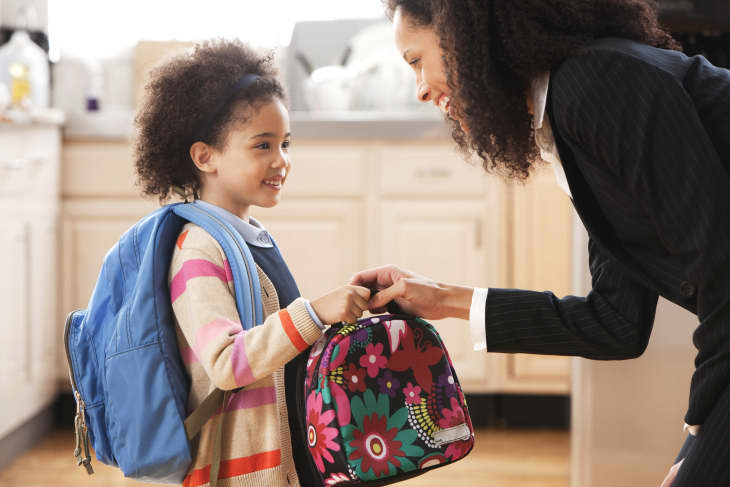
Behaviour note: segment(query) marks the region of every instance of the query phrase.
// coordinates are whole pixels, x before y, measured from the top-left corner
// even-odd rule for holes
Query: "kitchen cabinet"
[[[351,140],[321,138],[296,141],[291,150],[293,165],[280,204],[271,209],[253,208],[252,212],[276,238],[304,296],[315,298],[347,282],[355,271],[391,262],[442,281],[468,285],[510,287],[517,283],[544,284],[560,290],[570,288],[570,241],[563,236],[570,233],[570,211],[568,199],[551,192],[543,179],[537,185],[515,188],[463,161],[450,140],[440,138],[416,142],[407,139]],[[140,198],[135,186],[130,145],[124,140],[67,139],[63,157],[62,314],[86,305],[105,253],[131,224],[158,205]],[[552,357],[529,357],[473,352],[467,321],[451,319],[434,322],[446,343],[464,388],[469,392],[504,392],[565,393],[569,376],[565,359]],[[528,213],[541,211],[555,199],[555,215],[540,217]],[[535,234],[544,248],[533,249]],[[524,201],[515,202],[520,191],[526,194]]]
[[[0,234],[0,265],[4,277],[0,283],[0,307],[3,311],[2,330],[3,338],[0,342],[0,391],[0,439],[47,407],[54,400],[57,387],[56,366],[59,338],[56,324],[57,308],[57,271],[59,199],[58,180],[60,161],[60,129],[54,124],[16,124],[0,124],[0,147],[4,148],[0,160],[0,211],[3,215],[3,230]]]
[[[525,185],[515,184],[510,186],[510,209],[512,273],[510,286],[523,289],[550,290],[560,297],[570,294],[572,269],[571,261],[572,223],[573,211],[569,197],[556,184],[552,166],[546,165],[537,169]],[[502,388],[507,391],[564,393],[569,391],[570,357],[512,354],[505,357]]]

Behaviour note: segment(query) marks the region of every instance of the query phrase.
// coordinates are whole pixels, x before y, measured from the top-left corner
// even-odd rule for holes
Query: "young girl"
[[[137,117],[136,170],[144,193],[165,200],[173,189],[194,196],[195,202],[233,224],[247,242],[255,260],[262,289],[264,323],[248,331],[243,331],[237,312],[231,270],[217,241],[200,227],[187,223],[180,234],[170,265],[169,278],[171,300],[177,324],[178,341],[191,381],[188,409],[192,412],[215,387],[226,391],[244,387],[232,395],[222,414],[208,421],[196,441],[193,463],[183,485],[193,487],[209,484],[216,422],[222,420],[222,438],[218,486],[279,486],[314,485],[314,479],[309,477],[307,449],[289,429],[298,432],[289,385],[295,376],[292,364],[285,366],[321,336],[325,326],[338,321],[354,322],[367,308],[369,289],[348,285],[310,302],[301,296],[283,258],[262,225],[249,215],[250,206],[272,207],[278,203],[292,164],[288,152],[291,137],[284,92],[270,57],[263,57],[238,41],[210,41],[197,46],[192,53],[178,56],[154,70],[146,90],[146,99]]]

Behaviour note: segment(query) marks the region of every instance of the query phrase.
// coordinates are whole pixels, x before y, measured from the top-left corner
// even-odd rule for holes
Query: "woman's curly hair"
[[[526,97],[530,81],[539,74],[549,70],[593,41],[603,37],[624,37],[657,47],[680,50],[680,45],[658,25],[655,1],[648,0],[384,0],[389,18],[398,8],[413,25],[431,27],[437,32],[443,52],[448,84],[453,94],[452,103],[457,111],[463,114],[469,133],[465,133],[456,121],[452,121],[452,136],[463,153],[477,153],[485,170],[520,180],[526,180],[538,156],[531,117],[526,106]]]
[[[145,98],[136,116],[135,164],[138,184],[145,196],[157,196],[162,203],[176,185],[187,193],[199,194],[200,189],[200,174],[190,156],[190,146],[200,140],[219,150],[224,150],[229,130],[234,124],[244,122],[252,110],[275,98],[285,101],[286,97],[271,54],[262,55],[238,40],[212,40],[196,45],[193,50],[176,56],[153,69],[145,89]],[[257,75],[258,79],[254,84],[237,92],[232,90],[247,73]]]

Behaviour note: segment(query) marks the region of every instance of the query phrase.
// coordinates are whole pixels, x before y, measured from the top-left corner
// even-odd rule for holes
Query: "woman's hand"
[[[669,472],[663,481],[660,487],[670,487],[672,484],[684,460],[683,459],[671,467]]]
[[[376,313],[385,312],[384,306],[391,301],[395,301],[404,312],[427,319],[441,319],[449,317],[468,319],[472,296],[474,288],[447,285],[399,268],[392,265],[388,265],[363,271],[356,274],[351,278],[351,285],[364,286],[371,289],[376,293],[371,299],[369,304],[370,310]]]
[[[371,292],[368,288],[352,285],[348,285],[334,290],[327,294],[311,302],[312,307],[322,323],[328,325],[342,321],[349,323],[354,323],[361,317],[364,311],[368,310],[368,302]]]

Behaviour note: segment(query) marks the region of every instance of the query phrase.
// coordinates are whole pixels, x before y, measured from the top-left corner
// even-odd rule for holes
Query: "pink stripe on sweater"
[[[234,394],[225,410],[227,412],[235,410],[248,409],[270,404],[276,403],[276,394],[274,386],[268,387],[252,389],[244,389]]]
[[[228,319],[219,318],[203,326],[197,331],[193,351],[198,357],[202,356],[203,351],[212,340],[220,338],[225,335],[226,336],[243,335],[243,330],[241,324]]]
[[[219,266],[214,263],[204,259],[192,259],[184,262],[182,267],[171,280],[170,287],[171,302],[175,302],[178,297],[186,290],[187,281],[194,278],[201,277],[217,277],[226,283],[232,280],[232,272],[228,261],[224,261],[224,267]]]
[[[233,372],[236,384],[239,386],[244,386],[253,383],[255,379],[250,366],[245,347],[244,332],[241,332],[234,340],[233,350],[231,355]]]

